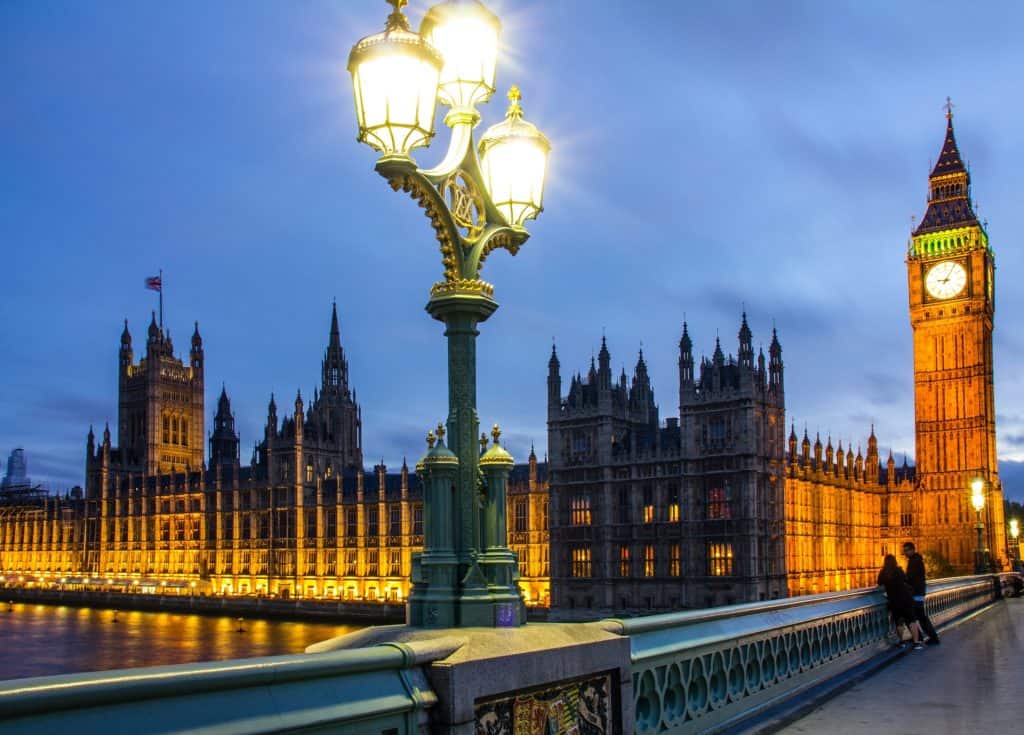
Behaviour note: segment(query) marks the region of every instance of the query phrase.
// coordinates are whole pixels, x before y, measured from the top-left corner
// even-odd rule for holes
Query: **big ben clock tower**
[[[994,256],[985,230],[973,212],[970,197],[970,175],[962,160],[954,135],[952,106],[947,103],[947,126],[942,150],[929,179],[928,211],[912,235],[907,261],[910,311],[914,351],[915,431],[919,499],[914,527],[919,547],[939,552],[965,573],[973,570],[976,544],[975,513],[969,502],[971,479],[984,479],[986,500],[982,515],[988,547],[996,560],[1006,559],[1002,490],[997,471],[992,343],[994,308]]]

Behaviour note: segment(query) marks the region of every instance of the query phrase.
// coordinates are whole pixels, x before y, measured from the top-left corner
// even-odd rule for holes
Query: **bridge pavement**
[[[787,735],[957,735],[971,733],[1024,733],[1024,598],[1014,598],[998,603],[956,626],[942,631],[942,644],[919,651],[908,650],[890,665],[855,685],[777,732]]]

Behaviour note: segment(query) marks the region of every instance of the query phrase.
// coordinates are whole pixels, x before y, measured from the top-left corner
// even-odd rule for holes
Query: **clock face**
[[[962,292],[967,282],[967,272],[959,262],[945,261],[932,266],[927,272],[925,278],[925,285],[929,294],[936,299],[949,299]]]

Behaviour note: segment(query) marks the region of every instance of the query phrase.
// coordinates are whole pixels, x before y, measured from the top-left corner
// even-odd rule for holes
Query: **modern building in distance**
[[[119,434],[116,446],[108,426],[98,442],[91,428],[87,440],[85,497],[51,498],[41,496],[28,502],[0,503],[0,572],[24,575],[38,582],[154,588],[188,588],[211,593],[320,596],[362,600],[403,600],[408,593],[412,552],[422,549],[423,522],[422,487],[404,463],[399,472],[389,472],[382,463],[364,472],[361,411],[352,390],[335,307],[321,369],[321,383],[308,406],[297,394],[293,412],[280,415],[272,395],[262,438],[257,442],[249,466],[240,464],[240,442],[226,389],[222,387],[210,437],[210,460],[205,462],[203,435],[204,352],[197,325],[187,364],[174,356],[170,335],[151,321],[144,359],[133,363],[131,335],[125,325],[119,356]],[[546,490],[543,468],[531,453],[530,463],[514,468],[509,488],[510,546],[520,554],[523,588],[532,604],[547,604],[547,577]]]
[[[31,481],[27,474],[27,463],[24,448],[15,448],[9,456],[4,476],[0,484],[0,490],[7,490],[26,489],[31,487]]]

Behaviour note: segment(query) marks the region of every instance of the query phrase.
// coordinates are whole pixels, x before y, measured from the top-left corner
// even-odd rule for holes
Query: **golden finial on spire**
[[[437,426],[436,433],[439,442],[442,442],[446,432],[443,424],[439,422]]]
[[[436,441],[436,438],[433,431],[428,431],[426,439],[428,445],[428,449],[433,449]]]
[[[498,446],[499,443],[499,439],[502,433],[497,423],[495,423],[492,429],[491,434],[493,438],[493,443]]]
[[[521,118],[523,113],[522,109],[519,103],[521,99],[521,93],[519,87],[513,83],[507,94],[510,104],[507,113],[507,117]]]
[[[408,0],[386,0],[387,4],[391,5],[393,9],[392,13],[388,16],[386,23],[386,31],[400,30],[409,31],[410,29],[407,19],[401,9],[408,4]]]
[[[946,101],[944,108],[946,111],[946,116],[947,120],[951,120],[953,117],[953,109],[955,106],[953,105],[949,96],[947,96]]]
[[[479,442],[481,449],[481,453],[485,452],[487,448],[488,443],[488,439],[486,433],[481,433],[480,437]]]

